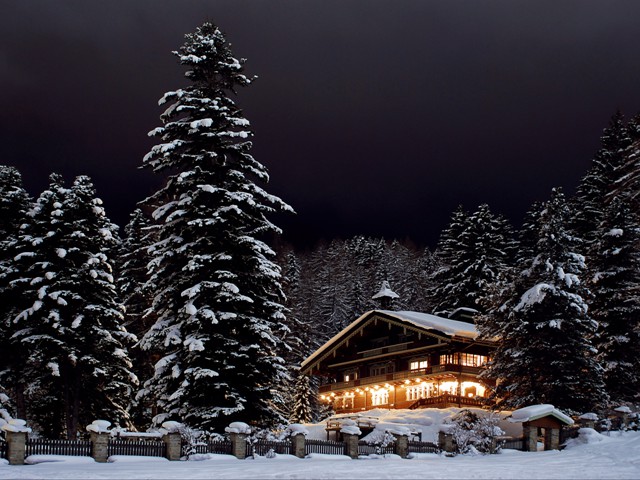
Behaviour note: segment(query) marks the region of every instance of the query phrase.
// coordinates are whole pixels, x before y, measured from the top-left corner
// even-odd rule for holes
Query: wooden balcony
[[[485,400],[477,397],[468,397],[450,394],[444,394],[438,396],[420,399],[408,407],[409,409],[428,408],[468,407],[475,407],[482,408],[485,404]]]
[[[483,367],[478,367],[455,364],[447,364],[443,365],[436,365],[423,369],[419,369],[366,377],[345,382],[336,382],[319,386],[319,393],[323,393],[351,389],[364,386],[370,386],[378,384],[391,383],[397,383],[406,380],[421,378],[429,379],[447,375],[454,375],[465,374],[475,376],[479,375]]]

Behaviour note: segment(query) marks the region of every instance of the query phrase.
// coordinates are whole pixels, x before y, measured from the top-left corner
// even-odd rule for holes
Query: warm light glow
[[[416,383],[420,383],[421,381],[421,379],[420,378],[416,378],[415,381]]]
[[[326,396],[325,398],[325,395],[322,395],[320,396],[321,400],[325,400]]]
[[[446,381],[448,382],[444,382],[440,383],[440,391],[445,393],[456,394],[457,394],[458,390],[458,382],[456,381]]]
[[[481,384],[476,382],[466,381],[461,383],[461,388],[462,394],[471,397],[477,396],[481,397],[485,397],[486,388]]]

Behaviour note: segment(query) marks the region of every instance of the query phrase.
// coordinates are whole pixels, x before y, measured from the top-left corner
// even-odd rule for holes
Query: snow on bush
[[[448,433],[452,435],[456,446],[456,453],[460,453],[464,454],[469,453],[496,453],[500,450],[500,446],[494,441],[495,437],[505,433],[498,425],[499,417],[493,413],[484,414],[474,412],[468,409],[464,409],[458,413],[449,421],[451,426],[448,429]]]

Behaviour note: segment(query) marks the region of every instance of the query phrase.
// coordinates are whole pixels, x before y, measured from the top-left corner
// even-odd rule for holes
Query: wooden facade
[[[302,373],[321,377],[319,393],[321,401],[331,403],[336,413],[347,413],[379,408],[406,408],[482,406],[488,393],[486,384],[479,380],[478,376],[489,358],[494,343],[480,340],[473,324],[416,312],[400,312],[384,310],[374,310],[364,314],[302,362]]]

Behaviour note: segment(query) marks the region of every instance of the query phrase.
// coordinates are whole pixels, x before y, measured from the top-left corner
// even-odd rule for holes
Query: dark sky
[[[461,203],[470,210],[485,202],[517,224],[532,201],[545,199],[553,186],[562,185],[570,194],[588,167],[602,131],[617,108],[631,117],[640,111],[640,3],[636,1],[551,1],[269,0],[189,1],[0,0],[0,162],[18,166],[31,193],[36,196],[47,184],[50,171],[61,172],[69,182],[79,173],[92,176],[111,218],[122,226],[136,202],[149,195],[162,179],[137,168],[153,143],[146,132],[159,125],[157,101],[165,91],[185,86],[184,71],[170,52],[182,46],[183,36],[208,19],[225,31],[236,56],[247,58],[246,71],[260,78],[236,98],[255,131],[253,155],[271,170],[269,189],[296,208],[297,216],[275,220],[285,231],[285,239],[309,246],[319,239],[362,234],[412,240],[432,247],[454,208]]]

